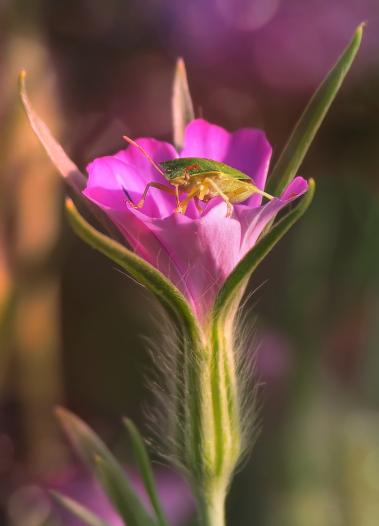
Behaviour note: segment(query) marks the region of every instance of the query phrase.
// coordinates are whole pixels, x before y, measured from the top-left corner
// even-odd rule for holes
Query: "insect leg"
[[[205,180],[204,178],[204,183],[206,183],[213,187],[221,198],[224,200],[227,206],[227,217],[231,217],[231,216],[233,212],[233,206],[230,201],[228,197],[220,188],[215,181],[210,178],[206,178]]]
[[[258,189],[260,188],[254,187],[256,188],[255,192],[263,196],[264,198],[265,196],[268,200],[272,200],[274,197],[271,195],[262,190]]]
[[[162,184],[154,182],[149,182],[146,186],[142,195],[138,203],[137,204],[133,203],[128,194],[124,189],[124,192],[128,199],[129,204],[134,208],[140,208],[143,206],[148,192],[151,187],[156,188],[172,195],[176,195],[176,193],[174,189],[166,186]]]
[[[184,214],[185,213],[189,203],[191,199],[195,197],[198,192],[198,188],[195,187],[188,193],[186,198],[178,204],[177,209],[176,207],[175,212],[182,213]]]
[[[208,193],[209,191],[208,187],[205,186],[207,185],[201,184],[199,187],[198,195],[198,199],[203,201],[205,197]]]
[[[201,215],[203,213],[203,209],[201,205],[200,204],[200,200],[196,195],[194,198],[196,208]]]
[[[177,207],[181,206],[180,205],[179,188],[179,186],[177,185],[175,185],[175,194]]]

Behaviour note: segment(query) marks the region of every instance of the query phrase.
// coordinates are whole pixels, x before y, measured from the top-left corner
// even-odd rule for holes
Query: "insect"
[[[156,163],[141,145],[124,135],[125,140],[130,144],[138,148],[141,152],[155,168],[167,181],[169,185],[156,182],[148,182],[138,203],[134,203],[125,189],[124,191],[130,205],[136,208],[142,208],[150,188],[156,188],[175,196],[177,205],[174,211],[180,213],[185,213],[192,198],[201,214],[202,210],[199,201],[206,203],[214,197],[221,197],[227,205],[227,217],[231,217],[233,210],[233,204],[243,202],[256,192],[270,200],[274,198],[257,187],[249,176],[238,170],[220,162],[204,158],[187,157]],[[186,194],[184,199],[180,200],[180,191]]]

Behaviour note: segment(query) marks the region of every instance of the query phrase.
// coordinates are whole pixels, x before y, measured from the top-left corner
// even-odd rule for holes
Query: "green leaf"
[[[189,305],[184,297],[181,293],[162,273],[124,246],[101,233],[94,228],[81,216],[71,200],[67,198],[66,203],[66,208],[71,226],[77,235],[84,241],[119,265],[139,283],[149,289],[167,309],[172,316],[186,332],[187,336],[191,339],[198,337],[198,327]]]
[[[55,500],[63,507],[83,522],[89,526],[110,526],[107,522],[97,516],[91,511],[87,508],[75,500],[60,493],[55,491],[50,491]]]
[[[100,454],[96,458],[96,469],[95,467],[96,476],[107,494],[114,508],[116,509],[123,520],[126,526],[155,526],[157,523],[151,518],[146,515],[143,516],[131,503],[128,492],[122,479],[118,476],[116,476],[112,467]]]
[[[35,112],[28,97],[25,84],[26,72],[22,71],[19,76],[19,90],[22,103],[32,128],[51,160],[59,172],[71,187],[78,193],[82,191],[86,184],[86,179],[84,175],[66,154],[60,145],[55,139],[46,125]]]
[[[268,192],[274,195],[279,195],[285,187],[295,176],[319,128],[322,123],[348,72],[360,47],[363,32],[364,24],[361,24],[356,30],[351,41],[335,65],[328,74],[312,97],[296,125],[287,143],[272,172],[269,183]]]
[[[273,226],[271,230],[262,237],[250,251],[246,254],[226,280],[217,297],[215,302],[213,319],[217,320],[225,311],[244,287],[253,272],[261,262],[278,242],[297,221],[298,221],[308,208],[312,201],[315,189],[315,184],[312,178],[309,182],[309,188],[307,192],[299,201],[295,207]]]
[[[71,200],[66,200],[66,208],[71,225],[78,236],[94,248],[114,261],[138,282],[150,290],[167,310],[177,324],[181,332],[181,341],[183,348],[183,354],[178,353],[178,368],[181,373],[181,377],[176,376],[177,392],[175,396],[178,402],[177,414],[182,415],[179,419],[176,442],[183,446],[179,455],[181,461],[200,469],[202,465],[201,448],[201,438],[198,424],[201,405],[201,393],[198,387],[199,383],[199,369],[201,361],[202,345],[201,329],[186,300],[179,290],[160,272],[127,248],[99,232],[86,222],[84,218],[79,214]],[[185,385],[186,393],[190,393],[189,401],[184,398],[181,385]],[[190,450],[192,454],[191,461],[185,461],[184,457]],[[190,442],[191,446],[187,447]]]
[[[172,106],[174,141],[175,146],[179,149],[183,148],[184,138],[184,133],[186,125],[194,119],[194,111],[187,78],[185,63],[181,57],[177,61],[173,87]]]
[[[55,139],[47,126],[35,112],[28,97],[25,84],[26,72],[22,71],[19,76],[19,87],[21,100],[27,116],[33,130],[53,164],[66,182],[74,191],[77,197],[92,213],[114,239],[121,239],[121,234],[112,222],[101,209],[82,196],[82,191],[86,185],[86,177],[67,155],[61,146]]]
[[[134,424],[130,419],[124,418],[123,422],[130,436],[133,450],[145,488],[150,500],[152,507],[156,514],[159,526],[168,526],[168,523],[160,504],[156,489],[153,473],[149,457],[143,440],[138,430]]]
[[[243,258],[228,277],[216,298],[213,310],[211,331],[212,339],[212,349],[210,375],[214,424],[214,441],[215,463],[219,475],[225,477],[227,481],[243,449],[243,427],[241,427],[241,396],[243,400],[244,382],[238,382],[238,373],[236,367],[234,351],[231,351],[227,336],[231,323],[234,318],[249,279],[252,273],[277,243],[303,214],[309,206],[313,198],[315,188],[314,181],[310,179],[308,191],[288,213],[265,234],[261,237],[254,247]]]
[[[115,458],[102,441],[85,423],[73,414],[62,408],[57,408],[56,414],[67,436],[81,459],[91,470],[99,480],[104,490],[115,507],[128,526],[153,526],[154,522],[145,509],[126,476],[124,471]],[[99,469],[99,457],[101,460],[101,466]]]

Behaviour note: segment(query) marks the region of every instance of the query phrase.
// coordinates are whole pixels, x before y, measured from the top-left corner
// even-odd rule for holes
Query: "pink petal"
[[[291,200],[298,197],[307,191],[308,187],[308,182],[302,177],[299,176],[294,178],[294,179],[284,190],[280,198],[282,200]]]
[[[137,195],[140,193],[142,185],[135,173],[134,177],[128,177],[133,174],[133,168],[128,166],[114,157],[108,156],[96,159],[87,166],[88,176],[87,185],[83,193],[89,198],[104,206],[117,210],[124,210],[126,205],[126,198],[121,186],[126,186],[126,182],[130,178],[133,182],[134,188],[129,189],[130,195],[134,197],[137,189]]]
[[[239,258],[241,238],[241,229],[238,220],[226,217],[226,204],[222,202],[212,208],[199,219],[193,220],[177,213],[161,220],[157,219],[146,220],[146,226],[149,222],[151,230],[167,251],[178,273],[183,281],[177,285],[189,299],[199,319],[203,319],[208,312],[221,285],[237,263]]]
[[[129,146],[128,148],[117,153],[113,156],[101,157],[89,164],[87,168],[89,175],[87,186],[84,192],[88,197],[101,201],[103,205],[122,210],[128,205],[123,189],[124,187],[134,202],[138,202],[148,182],[158,182],[170,188],[168,181],[158,172],[137,147]],[[143,209],[148,216],[159,217],[170,215],[176,206],[175,197],[159,189],[151,188],[147,195]],[[156,163],[177,158],[177,153],[171,144],[151,139],[139,139],[135,141],[143,147]]]
[[[185,129],[184,144],[183,150],[181,152],[180,157],[201,157],[223,162],[227,154],[230,140],[230,133],[221,127],[210,123],[202,119],[197,119],[190,122]]]

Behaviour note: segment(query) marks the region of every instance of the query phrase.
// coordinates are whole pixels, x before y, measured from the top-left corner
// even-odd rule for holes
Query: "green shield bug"
[[[223,163],[204,158],[187,157],[156,163],[148,153],[138,143],[124,135],[125,140],[130,144],[138,148],[141,152],[170,185],[153,182],[147,184],[138,203],[134,203],[125,189],[124,190],[130,205],[136,208],[142,208],[150,188],[156,188],[162,191],[175,195],[177,205],[174,211],[180,213],[185,213],[190,201],[194,199],[200,214],[202,210],[199,202],[206,202],[215,197],[221,197],[227,205],[227,218],[233,214],[233,204],[243,202],[256,192],[270,200],[274,197],[258,188],[250,177],[242,172]],[[184,199],[180,200],[180,191],[186,194]]]

